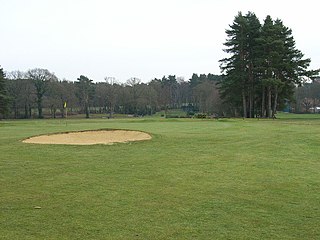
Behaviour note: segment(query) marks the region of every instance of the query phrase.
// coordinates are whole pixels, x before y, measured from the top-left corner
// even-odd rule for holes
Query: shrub
[[[203,119],[207,118],[207,115],[204,113],[198,113],[194,115],[195,118],[199,118]]]

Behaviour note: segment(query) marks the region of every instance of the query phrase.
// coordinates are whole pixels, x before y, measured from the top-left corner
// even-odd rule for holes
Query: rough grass
[[[232,119],[210,120],[176,119],[108,119],[69,120],[67,126],[63,120],[0,121],[0,239],[7,239],[320,239],[320,233],[320,171],[319,151],[320,139],[320,118],[313,114],[311,119],[306,116],[281,115],[277,120],[236,120]],[[102,128],[141,130],[151,133],[153,137],[152,141],[113,145],[77,146],[23,144],[21,140],[30,136],[47,133]]]

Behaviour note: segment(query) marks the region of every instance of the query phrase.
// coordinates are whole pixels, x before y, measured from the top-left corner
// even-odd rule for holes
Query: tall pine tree
[[[230,28],[226,32],[228,38],[224,45],[227,47],[224,51],[227,53],[231,54],[231,57],[220,60],[221,64],[221,70],[224,72],[225,76],[220,83],[220,88],[222,96],[228,102],[237,109],[242,111],[243,117],[254,117],[254,95],[256,86],[255,82],[256,76],[255,71],[257,60],[257,40],[260,34],[260,23],[255,14],[250,12],[244,17],[241,12],[239,12]]]
[[[261,32],[260,47],[261,45],[260,60],[261,92],[261,116],[269,118],[275,116],[278,105],[283,103],[287,99],[293,96],[295,86],[301,84],[305,78],[309,78],[318,72],[316,71],[311,71],[307,70],[312,60],[303,58],[304,56],[300,50],[296,49],[295,42],[292,34],[292,30],[283,25],[282,21],[278,19],[273,21],[271,17],[267,16],[264,22]]]
[[[5,75],[2,68],[0,68],[0,117],[4,115],[8,112],[9,101],[9,97],[6,88]]]

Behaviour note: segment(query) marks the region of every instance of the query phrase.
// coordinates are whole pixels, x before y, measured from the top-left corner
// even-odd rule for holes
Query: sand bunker
[[[119,130],[101,130],[97,131],[91,131],[73,132],[57,134],[45,135],[38,136],[29,138],[22,141],[25,143],[48,144],[58,144],[81,145],[107,144],[128,142],[135,141],[150,140],[151,136],[146,133],[137,131]]]

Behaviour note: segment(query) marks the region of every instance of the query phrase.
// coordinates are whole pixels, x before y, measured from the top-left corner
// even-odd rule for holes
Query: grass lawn
[[[282,114],[275,120],[257,120],[227,119],[211,120],[150,118],[128,119],[82,119],[68,120],[67,126],[63,120],[42,120],[0,121],[0,239],[268,239],[320,239],[320,115],[300,115]],[[30,136],[48,133],[103,128],[140,130],[152,133],[153,139],[149,141],[113,145],[75,146],[25,144],[20,141]]]

